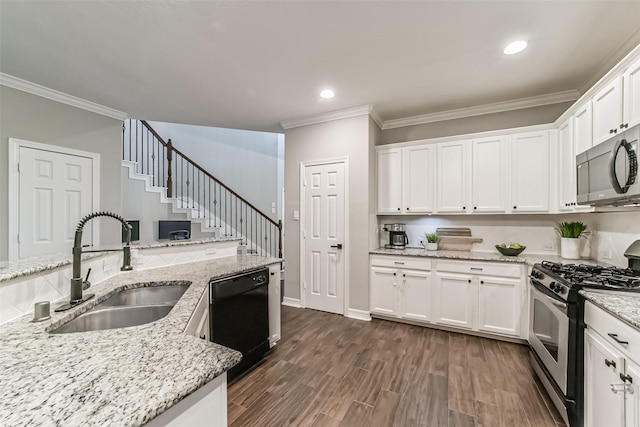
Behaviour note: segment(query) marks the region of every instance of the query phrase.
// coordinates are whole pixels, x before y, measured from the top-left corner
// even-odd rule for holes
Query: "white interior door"
[[[303,218],[303,245],[304,267],[303,277],[304,305],[309,308],[340,314],[344,313],[345,256],[344,252],[345,236],[345,164],[341,162],[326,164],[304,166],[303,189],[304,205]]]
[[[70,252],[73,245],[75,228],[82,216],[91,213],[93,204],[93,159],[91,158],[20,146],[19,150],[18,215],[18,258],[23,258],[58,253]],[[83,244],[93,244],[92,227],[85,227],[83,235]]]

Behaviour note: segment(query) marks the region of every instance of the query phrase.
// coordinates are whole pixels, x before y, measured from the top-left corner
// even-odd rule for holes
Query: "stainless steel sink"
[[[115,294],[99,304],[95,307],[133,306],[140,306],[162,304],[173,302],[177,302],[187,289],[190,284],[186,283],[184,284],[144,287],[124,290]]]
[[[180,284],[159,286],[151,286],[124,290],[115,294],[76,318],[50,332],[55,334],[92,331],[136,326],[155,321],[165,317],[172,309],[191,283],[185,282]]]

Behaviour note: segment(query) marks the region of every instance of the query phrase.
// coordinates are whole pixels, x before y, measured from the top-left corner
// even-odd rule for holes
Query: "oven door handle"
[[[533,279],[531,279],[531,283],[533,286],[533,288],[537,293],[538,294],[542,296],[549,302],[553,305],[564,310],[568,309],[567,308],[567,304],[559,301],[552,297],[547,295],[539,290],[538,287],[542,287],[543,286]]]

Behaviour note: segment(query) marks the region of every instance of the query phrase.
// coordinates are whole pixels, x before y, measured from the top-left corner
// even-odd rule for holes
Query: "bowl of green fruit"
[[[508,256],[516,256],[523,252],[526,248],[526,246],[521,245],[518,243],[512,243],[508,245],[504,243],[495,245],[496,249],[503,255]]]

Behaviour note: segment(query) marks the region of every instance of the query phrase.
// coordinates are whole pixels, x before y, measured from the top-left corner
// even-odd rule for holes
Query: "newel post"
[[[172,182],[172,162],[173,152],[172,143],[171,139],[168,139],[167,144],[167,163],[168,167],[167,172],[167,197],[170,198],[172,197],[172,189],[173,187]]]
[[[278,258],[282,258],[282,220],[279,220],[278,223],[279,236],[278,251]]]

